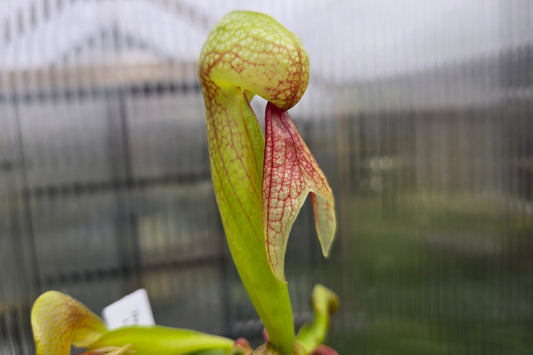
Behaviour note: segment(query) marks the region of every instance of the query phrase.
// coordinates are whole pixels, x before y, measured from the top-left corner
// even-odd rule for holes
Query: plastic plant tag
[[[113,329],[130,325],[155,325],[153,316],[147,293],[145,289],[138,289],[132,293],[105,307],[102,313],[105,323],[109,329]]]

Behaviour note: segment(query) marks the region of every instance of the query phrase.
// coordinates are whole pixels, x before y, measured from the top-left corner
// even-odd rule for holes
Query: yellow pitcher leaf
[[[48,291],[40,296],[35,302],[31,314],[31,322],[34,334],[34,338],[36,343],[37,355],[66,355],[70,354],[71,345],[79,347],[85,347],[93,342],[106,332],[106,327],[102,320],[81,303],[69,296],[57,291]]]

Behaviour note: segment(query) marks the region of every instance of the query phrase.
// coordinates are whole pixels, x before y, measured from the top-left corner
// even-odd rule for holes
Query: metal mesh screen
[[[235,271],[226,246],[210,180],[203,102],[196,73],[197,57],[208,32],[221,16],[232,9],[249,9],[269,13],[301,37],[311,59],[311,81],[307,94],[293,110],[294,120],[328,178],[336,197],[339,228],[331,260],[323,261],[315,235],[311,210],[304,208],[289,241],[286,269],[297,325],[311,318],[308,300],[313,284],[320,282],[339,292],[341,306],[328,341],[342,354],[533,354],[533,111],[533,5],[528,1],[485,0],[428,2],[421,0],[341,1],[195,1],[163,0],[115,1],[15,0],[0,3],[0,354],[29,354],[34,352],[29,313],[36,296],[49,289],[61,289],[84,302],[97,313],[107,304],[140,287],[147,288],[157,324],[186,327],[229,336],[259,337],[262,328]],[[253,100],[256,112],[265,109],[262,100]]]

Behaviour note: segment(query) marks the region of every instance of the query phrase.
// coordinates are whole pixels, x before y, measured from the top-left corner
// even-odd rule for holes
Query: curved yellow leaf
[[[71,345],[79,347],[85,347],[92,343],[106,332],[106,328],[102,320],[81,303],[69,296],[57,291],[49,291],[42,294],[35,302],[31,314],[31,321],[34,337],[36,343],[37,355],[66,355],[70,354]]]
[[[313,288],[311,300],[314,313],[314,318],[312,322],[303,325],[299,331],[297,337],[298,341],[308,349],[308,351],[319,351],[315,354],[331,354],[326,351],[329,347],[322,347],[320,350],[319,345],[321,344],[325,337],[330,324],[330,318],[337,310],[339,306],[339,300],[336,294],[327,288],[319,284]]]

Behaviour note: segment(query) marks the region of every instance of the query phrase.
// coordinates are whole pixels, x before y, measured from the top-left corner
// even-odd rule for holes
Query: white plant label
[[[147,293],[145,289],[139,289],[104,308],[103,312],[102,312],[105,323],[109,329],[113,329],[129,325],[155,325],[153,316]]]

